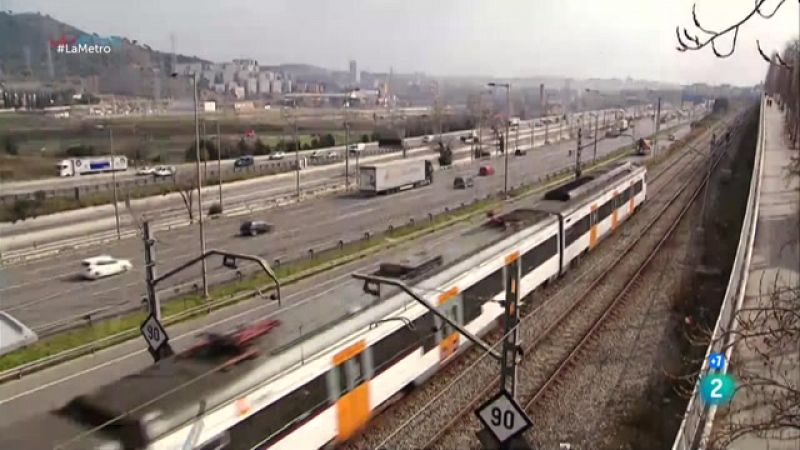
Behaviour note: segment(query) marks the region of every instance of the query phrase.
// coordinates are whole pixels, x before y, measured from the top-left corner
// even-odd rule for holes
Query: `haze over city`
[[[691,26],[691,1],[627,0],[590,1],[568,0],[555,2],[512,0],[493,1],[463,0],[426,1],[288,0],[235,0],[222,3],[208,0],[143,1],[71,0],[3,0],[3,10],[40,12],[100,35],[119,35],[140,41],[162,51],[171,51],[170,34],[175,34],[177,52],[219,62],[239,58],[254,58],[263,64],[300,63],[343,69],[348,59],[358,60],[361,68],[375,71],[424,72],[430,75],[516,77],[539,76],[561,76],[577,78],[631,78],[678,83],[704,82],[714,84],[753,85],[762,80],[766,69],[756,50],[756,38],[767,51],[782,50],[785,42],[798,34],[798,2],[787,2],[780,13],[770,21],[756,17],[741,28],[735,54],[726,59],[714,58],[710,51],[681,53],[676,51],[675,26]],[[702,0],[696,9],[704,26],[713,29],[726,26],[750,12],[752,1]],[[719,50],[725,51],[729,39],[725,39]]]

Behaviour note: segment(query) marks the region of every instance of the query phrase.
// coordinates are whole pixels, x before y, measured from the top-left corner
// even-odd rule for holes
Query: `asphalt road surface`
[[[5,237],[0,244],[1,250],[21,249],[81,236],[89,236],[93,233],[113,231],[115,227],[114,208],[111,204],[49,215],[10,224],[0,224],[0,232]],[[260,177],[238,182],[223,184],[223,198],[226,212],[238,207],[263,205],[276,198],[296,195],[296,176],[295,171],[276,175]],[[189,220],[183,198],[178,192],[161,196],[156,196],[130,201],[136,215],[145,213],[157,221]],[[343,185],[345,181],[345,163],[341,162],[322,166],[312,166],[300,172],[300,190],[307,191],[333,185]],[[351,185],[355,187],[357,163],[372,163],[401,158],[401,152],[359,158],[351,157],[350,166]],[[436,160],[438,153],[421,143],[421,138],[413,138],[408,157],[425,157]],[[209,186],[203,189],[204,210],[219,199],[218,186]],[[124,207],[120,204],[120,226],[122,231],[134,229],[133,221]],[[530,142],[531,129],[522,129],[518,137],[521,142]],[[535,133],[539,142],[543,142],[545,129],[536,129]],[[468,147],[462,147],[456,157],[468,157]],[[555,127],[549,130],[549,138],[554,141]],[[565,126],[562,130],[562,136],[566,138],[567,134]],[[192,208],[197,209],[196,202]]]
[[[284,260],[307,254],[308,249],[326,247],[341,239],[346,241],[360,237],[367,230],[382,231],[390,224],[402,224],[429,211],[440,211],[502,189],[504,176],[503,158],[489,161],[496,169],[496,175],[488,177],[475,177],[475,187],[465,190],[454,190],[452,186],[454,176],[465,174],[477,174],[478,166],[488,161],[475,161],[450,170],[437,172],[432,185],[387,196],[365,198],[355,195],[340,195],[325,197],[258,213],[252,218],[266,220],[274,225],[275,232],[255,237],[241,238],[237,234],[241,218],[224,218],[206,222],[206,247],[260,255],[271,262],[277,258]],[[1,308],[35,329],[52,322],[79,315],[101,307],[129,308],[139,304],[144,294],[143,244],[137,239],[124,239],[106,245],[2,269]],[[510,157],[509,185],[513,186],[555,171],[575,161],[568,153],[575,146],[575,142],[563,142],[529,151],[526,156]],[[156,234],[158,271],[163,273],[199,253],[198,227],[191,226]],[[133,261],[134,269],[128,273],[96,281],[84,281],[77,276],[80,259],[100,254],[108,254]],[[630,136],[598,141],[598,158],[632,142]],[[209,266],[209,281],[228,279],[232,273],[215,260],[210,260]],[[172,280],[174,285],[198,281],[200,267],[182,272]],[[637,135],[650,134],[653,128],[652,120],[642,120],[637,126]],[[591,160],[591,150],[584,150],[584,161]],[[689,131],[686,124],[678,135]]]

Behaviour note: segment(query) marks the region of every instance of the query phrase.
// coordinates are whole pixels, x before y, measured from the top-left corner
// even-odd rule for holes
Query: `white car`
[[[174,167],[164,166],[159,166],[154,169],[152,173],[155,177],[167,177],[172,176],[174,175],[176,171]]]
[[[335,151],[329,151],[327,154],[327,158],[333,159],[338,157],[340,155]]]
[[[131,270],[133,266],[131,262],[127,260],[114,258],[108,255],[95,256],[97,257],[88,258],[82,261],[82,270],[81,275],[86,279],[93,280],[122,273]]]
[[[423,144],[427,144],[432,142],[433,138],[431,135],[427,135],[422,138],[422,142]]]
[[[269,155],[269,159],[272,160],[280,160],[284,158],[286,153],[279,151]]]
[[[138,175],[153,175],[155,170],[154,168],[148,166],[144,166],[144,167],[139,168],[136,173]]]

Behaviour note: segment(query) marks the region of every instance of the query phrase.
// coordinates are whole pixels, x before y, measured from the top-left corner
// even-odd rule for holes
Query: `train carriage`
[[[91,433],[70,448],[177,449],[267,448],[278,449],[318,448],[353,437],[386,402],[409,386],[420,383],[470,345],[462,335],[398,289],[387,288],[377,294],[351,278],[326,296],[346,299],[342,307],[359,306],[340,318],[332,316],[329,324],[300,338],[284,339],[275,334],[282,329],[276,321],[261,321],[225,336],[213,336],[188,351],[76,399],[59,411],[30,420],[27,427],[56,418],[70,425],[63,432],[37,436],[43,443],[35,448],[52,448],[54,443],[70,440],[66,430],[87,429],[115,420],[100,433]],[[479,336],[493,328],[502,313],[506,258],[517,254],[521,262],[521,294],[523,298],[566,270],[567,265],[626,219],[644,201],[644,168],[623,165],[547,195],[545,200],[492,218],[486,223],[431,248],[421,263],[398,275],[441,312]],[[14,429],[0,435],[0,449],[5,447]]]

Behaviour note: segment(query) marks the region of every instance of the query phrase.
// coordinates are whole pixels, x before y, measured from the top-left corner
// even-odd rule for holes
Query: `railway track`
[[[623,298],[620,294],[629,291],[633,284],[631,275],[624,277],[616,273],[622,270],[629,274],[640,272],[630,255],[641,241],[657,234],[653,228],[664,228],[660,217],[686,196],[687,189],[696,182],[697,160],[706,157],[687,148],[668,158],[648,181],[649,206],[636,215],[640,226],[629,223],[607,241],[615,241],[607,251],[590,253],[585,264],[580,265],[562,280],[534,296],[523,309],[524,316],[520,333],[526,356],[520,367],[518,398],[534,400],[542,386],[554,386],[566,356],[573,349],[576,356],[586,335],[585,329],[598,329],[604,317],[610,315],[613,308],[599,297]],[[384,414],[392,417],[384,419],[380,416],[371,424],[369,432],[346,444],[346,448],[465,448],[476,445],[475,433],[479,426],[471,413],[475,407],[498,388],[497,363],[476,351],[471,351],[445,369],[431,381],[400,401],[403,407],[391,409]],[[484,338],[490,342],[500,341],[500,332],[492,332]],[[708,131],[693,141],[700,142],[708,139]],[[598,273],[597,267],[608,267]],[[598,318],[587,324],[587,318]],[[406,411],[394,414],[395,409]],[[611,301],[617,305],[621,300]]]

